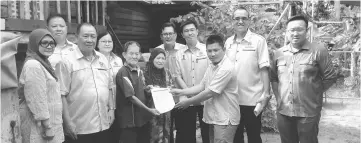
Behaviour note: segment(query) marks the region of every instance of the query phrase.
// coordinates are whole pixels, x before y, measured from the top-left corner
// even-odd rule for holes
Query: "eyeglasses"
[[[286,31],[291,33],[298,32],[298,33],[303,32],[307,29],[305,28],[294,28],[292,29],[287,29]]]
[[[233,20],[236,21],[242,20],[243,21],[247,21],[248,19],[248,17],[234,17]]]
[[[110,43],[108,44],[113,44],[113,41],[99,41],[104,44]]]
[[[39,43],[41,47],[46,48],[50,45],[52,48],[55,48],[57,44],[53,41],[42,41]]]
[[[164,37],[168,37],[167,36],[169,37],[174,35],[176,33],[172,32],[170,33],[162,33],[160,34]]]

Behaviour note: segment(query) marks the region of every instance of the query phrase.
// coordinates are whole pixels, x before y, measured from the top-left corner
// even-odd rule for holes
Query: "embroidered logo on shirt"
[[[104,63],[100,62],[99,63],[101,67],[104,67],[105,66]]]
[[[118,66],[117,62],[114,62],[114,65],[117,66]]]
[[[73,48],[69,48],[69,51],[73,51]]]

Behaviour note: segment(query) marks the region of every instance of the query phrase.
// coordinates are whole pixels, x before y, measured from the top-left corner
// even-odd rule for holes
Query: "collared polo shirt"
[[[202,81],[203,85],[210,90],[219,94],[218,96],[215,96],[204,102],[204,110],[203,121],[209,124],[224,125],[238,125],[240,120],[240,111],[238,103],[238,94],[237,75],[234,69],[234,63],[230,61],[226,55],[225,55],[221,62],[216,65],[210,64],[208,68]]]
[[[76,130],[78,134],[89,134],[99,132],[108,129],[110,124],[108,112],[109,109],[108,104],[109,97],[111,93],[110,90],[112,83],[112,78],[109,71],[108,61],[104,55],[94,50],[94,57],[92,61],[87,60],[77,47],[74,51],[74,56],[70,56],[57,63],[56,70],[59,80],[61,95],[66,96],[70,117],[76,126]]]
[[[178,75],[176,76],[180,76],[188,87],[191,87],[196,85],[200,83],[201,82],[203,77],[210,62],[207,56],[206,51],[206,45],[199,42],[198,42],[195,47],[196,47],[194,51],[190,50],[186,45],[186,48],[180,49],[176,54],[176,68]],[[182,96],[180,99],[182,101],[183,99],[187,97]]]
[[[269,58],[269,54],[267,46],[266,39],[263,37],[248,30],[244,38],[240,41],[236,41],[236,36],[234,35],[228,38],[225,43],[226,51],[227,55],[232,62],[235,62],[235,70],[237,71],[238,87],[239,100],[238,101],[240,105],[251,106],[255,106],[257,101],[261,96],[263,92],[263,82],[261,76],[261,68],[270,66]]]
[[[139,67],[135,68],[130,67],[126,62],[123,67],[119,71],[116,76],[116,95],[117,105],[116,116],[119,124],[121,128],[125,128],[140,127],[147,123],[147,122],[151,120],[152,116],[149,112],[144,109],[133,104],[129,99],[129,97],[135,96],[144,104],[149,107],[151,106],[147,104],[151,97],[146,97],[144,91],[145,85],[145,81],[143,73]]]
[[[57,47],[54,49],[54,53],[50,56],[49,57],[48,59],[51,64],[53,68],[54,70],[55,68],[57,63],[58,63],[64,58],[68,56],[71,56],[72,55],[74,50],[78,48],[77,45],[67,40],[66,41],[66,42],[64,46],[62,47]]]
[[[174,50],[170,51],[165,50],[164,45],[165,44],[162,44],[155,48],[160,48],[166,51],[166,59],[165,68],[168,69],[172,76],[172,77],[176,77],[178,74],[176,68],[176,55],[177,51],[179,51],[180,49],[184,49],[188,48],[184,45],[179,43],[175,43]]]
[[[331,59],[326,48],[318,44],[306,42],[300,50],[293,48],[291,44],[289,44],[281,48],[276,50],[272,56],[272,62],[270,78],[272,82],[279,82],[278,90],[280,95],[276,96],[277,104],[277,111],[281,114],[289,116],[306,117],[311,117],[319,115],[322,108],[323,97],[322,96],[324,91],[328,89],[332,84],[336,82],[337,74],[331,62]]]

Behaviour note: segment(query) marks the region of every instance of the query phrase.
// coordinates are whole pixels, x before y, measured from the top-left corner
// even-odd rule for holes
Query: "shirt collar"
[[[197,50],[201,50],[199,47],[201,43],[197,40],[197,45],[196,43],[195,47]],[[190,51],[190,49],[189,48],[186,44],[187,47],[185,51],[183,52]]]
[[[241,40],[244,40],[248,42],[251,42],[252,38],[253,32],[252,32],[248,29],[246,34],[244,38]],[[237,35],[235,35],[237,34],[233,35],[233,43],[238,43],[241,41],[237,41]]]
[[[307,40],[306,40],[302,47],[301,48],[301,49],[294,48],[290,42],[286,47],[286,48],[283,49],[283,51],[291,51],[289,52],[297,51],[293,53],[295,53],[301,50],[309,50],[310,48],[310,42]],[[292,50],[293,49],[295,50]]]
[[[126,61],[124,64],[124,66],[130,69],[130,71],[137,71],[139,74],[140,68],[138,65],[134,68],[130,66]]]
[[[222,65],[226,58],[226,54],[225,54],[220,62],[216,65],[215,66],[212,62],[210,63],[212,68],[214,69],[220,67],[218,66]]]
[[[76,59],[84,58],[84,56],[80,50],[79,48],[75,48],[75,55]],[[93,49],[93,54],[96,59],[99,58],[99,54],[101,53],[99,53],[94,50]]]
[[[177,50],[181,49],[181,44],[180,44],[176,42],[175,41],[174,49]],[[164,50],[165,50],[164,44],[162,44],[158,47],[160,48]]]

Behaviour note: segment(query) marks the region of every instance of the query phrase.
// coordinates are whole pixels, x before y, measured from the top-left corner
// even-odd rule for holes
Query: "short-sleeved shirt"
[[[94,57],[91,61],[85,58],[78,47],[74,51],[74,56],[70,56],[65,58],[56,65],[56,74],[59,75],[59,82],[61,91],[61,95],[65,95],[68,104],[69,114],[76,127],[78,134],[89,134],[99,132],[108,129],[110,124],[108,112],[109,108],[108,104],[109,96],[112,96],[110,91],[112,83],[112,78],[109,71],[108,61],[104,55],[94,50]]]
[[[125,128],[140,127],[147,123],[147,122],[151,120],[152,116],[149,112],[142,108],[136,105],[129,100],[129,97],[135,96],[144,104],[149,107],[151,106],[147,104],[151,97],[146,97],[144,92],[145,85],[145,81],[143,73],[139,67],[135,68],[130,67],[126,62],[123,67],[119,71],[116,76],[116,99],[117,105],[116,116],[119,124],[121,128]]]
[[[326,48],[320,45],[314,43],[306,42],[300,50],[293,48],[291,44],[289,44],[281,48],[276,50],[272,56],[271,72],[270,77],[272,82],[278,82],[279,97],[276,97],[277,101],[277,111],[281,114],[289,116],[306,117],[311,117],[319,115],[322,108],[323,96],[323,92],[329,88],[336,81],[337,75],[331,61],[331,59]]]
[[[76,48],[78,48],[77,45],[67,40],[66,41],[66,42],[64,46],[62,47],[57,47],[54,49],[54,53],[50,56],[49,57],[48,59],[51,64],[54,70],[55,68],[57,63],[58,63],[65,57],[67,57],[71,55]]]
[[[113,92],[112,96],[113,94],[114,105],[116,105],[116,87],[115,83],[116,75],[121,67],[123,66],[123,62],[122,59],[113,53],[111,51],[109,59],[109,63],[110,73],[113,79],[112,92]],[[116,106],[115,107],[116,109]]]
[[[178,75],[176,68],[176,55],[177,51],[180,51],[178,50],[188,48],[184,45],[179,43],[175,43],[174,50],[170,51],[165,50],[164,45],[165,44],[162,44],[155,48],[160,48],[166,51],[166,59],[165,68],[168,69],[171,74],[172,77],[174,77]]]
[[[203,121],[209,124],[224,125],[238,125],[240,120],[240,111],[238,101],[238,88],[236,76],[237,76],[236,72],[234,69],[234,63],[229,60],[225,55],[221,62],[216,65],[210,64],[205,74],[201,84],[204,84],[205,88],[207,88],[212,91],[219,94],[218,96],[215,96],[204,102],[204,106]]]
[[[194,51],[190,50],[188,47],[180,49],[176,54],[176,68],[178,75],[176,76],[180,76],[188,87],[191,87],[196,85],[200,83],[201,82],[203,77],[210,62],[207,56],[206,49],[206,45],[199,42],[195,46],[194,50],[195,49]],[[185,96],[180,97],[180,101],[184,100]]]
[[[238,101],[240,105],[251,106],[255,106],[257,101],[261,96],[263,92],[263,82],[261,76],[261,68],[270,66],[269,58],[269,54],[267,46],[266,39],[259,35],[248,30],[245,36],[241,41],[237,41],[235,35],[228,38],[225,43],[226,51],[227,55],[232,62],[235,62],[235,70],[237,71],[238,87],[239,100]]]

